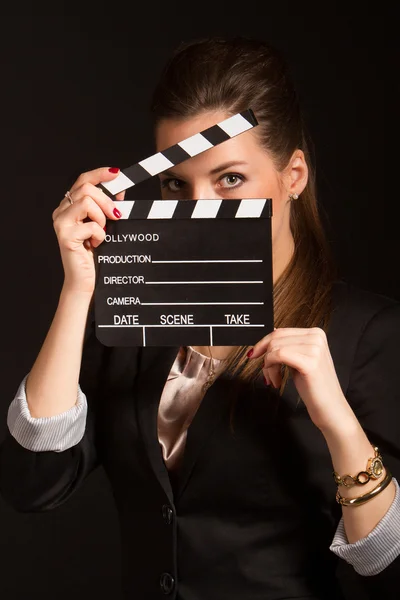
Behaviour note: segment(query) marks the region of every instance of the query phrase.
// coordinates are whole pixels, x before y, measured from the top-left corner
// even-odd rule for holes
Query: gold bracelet
[[[342,485],[346,487],[350,487],[356,484],[360,485],[364,485],[370,481],[370,479],[377,479],[382,476],[384,468],[381,455],[377,446],[374,446],[375,456],[368,459],[367,467],[365,471],[361,471],[354,477],[347,474],[342,477],[340,477],[336,471],[333,471],[333,476],[337,485]]]
[[[358,497],[354,498],[346,498],[341,496],[338,489],[336,495],[336,500],[339,504],[347,506],[356,506],[364,503],[368,501],[384,490],[389,484],[392,479],[391,473],[386,469],[386,475],[384,479],[374,488],[369,492]]]

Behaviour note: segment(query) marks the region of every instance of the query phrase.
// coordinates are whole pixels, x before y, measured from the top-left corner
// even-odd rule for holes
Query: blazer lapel
[[[162,450],[158,440],[157,421],[159,403],[165,383],[180,347],[155,348],[147,347],[142,349],[138,375],[136,379],[134,393],[136,400],[138,421],[147,454],[152,468],[160,484],[164,490],[171,503],[176,502],[183,492],[188,482],[198,457],[209,438],[223,419],[229,419],[229,411],[231,402],[235,400],[240,392],[241,386],[226,373],[222,373],[206,393],[188,429],[182,464],[176,478],[176,484],[172,487],[170,477],[162,456]]]
[[[151,466],[155,474],[171,503],[173,503],[173,493],[167,469],[163,459],[161,447],[158,440],[157,419],[159,403],[165,383],[180,347],[167,347],[159,348],[147,347],[142,349],[138,375],[135,382],[134,396],[136,400],[138,422]]]
[[[184,491],[199,455],[210,437],[216,428],[223,419],[229,419],[229,411],[231,403],[237,397],[240,387],[229,375],[222,373],[207,391],[187,431],[187,435],[182,464],[177,476],[176,493],[175,501],[177,501]]]

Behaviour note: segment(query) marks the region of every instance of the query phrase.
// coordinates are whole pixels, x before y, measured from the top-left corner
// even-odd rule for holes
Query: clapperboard
[[[96,335],[100,342],[107,346],[241,345],[252,345],[273,329],[271,220],[273,203],[270,198],[253,199],[149,200],[120,201],[118,207],[123,216],[117,221],[107,219],[105,240],[95,251],[96,270],[95,309]],[[210,128],[121,172],[113,181],[100,184],[109,195],[114,195],[197,154],[257,125],[252,111],[245,111]]]

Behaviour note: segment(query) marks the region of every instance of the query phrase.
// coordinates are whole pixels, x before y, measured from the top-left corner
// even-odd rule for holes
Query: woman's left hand
[[[265,353],[263,371],[267,384],[271,383],[275,388],[279,388],[281,383],[281,364],[289,366],[294,383],[299,394],[306,406],[313,422],[321,431],[334,429],[344,425],[343,420],[350,421],[357,420],[344,395],[339,382],[329,348],[325,332],[320,327],[313,328],[283,328],[275,330],[260,340],[253,348],[253,353],[249,356],[252,360],[261,356]]]

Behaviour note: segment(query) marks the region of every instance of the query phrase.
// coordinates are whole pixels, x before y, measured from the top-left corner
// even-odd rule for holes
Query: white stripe
[[[157,174],[175,165],[170,161],[161,153],[156,154],[151,156],[137,163],[144,168],[152,176]]]
[[[261,214],[266,202],[266,199],[242,199],[238,209],[235,216],[237,218],[249,218],[260,217]]]
[[[161,302],[163,303],[157,302],[152,303],[150,302],[142,302],[140,306],[164,306],[187,305],[191,306],[194,305],[208,305],[212,306],[217,305],[223,305],[227,306],[236,305],[263,305],[265,302]]]
[[[196,205],[190,218],[215,218],[222,202],[222,199],[215,199],[211,200],[197,200]]]
[[[178,143],[178,145],[182,148],[192,157],[204,151],[214,147],[200,132]]]
[[[111,181],[107,182],[101,182],[103,187],[105,187],[108,191],[114,195],[135,185],[133,181],[132,181],[126,176],[121,171],[116,178]]]
[[[178,202],[177,200],[157,200],[153,202],[153,203],[148,215],[148,219],[168,219],[172,217]]]
[[[145,284],[164,284],[168,285],[179,284],[260,284],[265,283],[261,280],[248,280],[232,281],[224,280],[208,281],[202,280],[200,281],[145,281]]]
[[[264,261],[261,259],[222,259],[220,260],[152,260],[151,262],[154,264],[179,264],[188,263],[192,264],[209,263],[261,263]]]
[[[136,201],[123,201],[119,202],[119,201],[115,203],[117,208],[121,213],[122,214],[121,219],[128,219],[133,206],[135,202]]]
[[[226,324],[196,324],[182,325],[184,324],[177,325],[155,324],[147,324],[144,326],[139,324],[137,325],[98,325],[99,328],[158,328],[195,328],[209,327],[211,326],[215,328],[244,328],[249,327],[253,328],[264,327],[266,326],[263,324],[242,324],[238,325]]]
[[[254,126],[241,115],[237,114],[217,124],[231,137],[233,137],[253,127]]]

